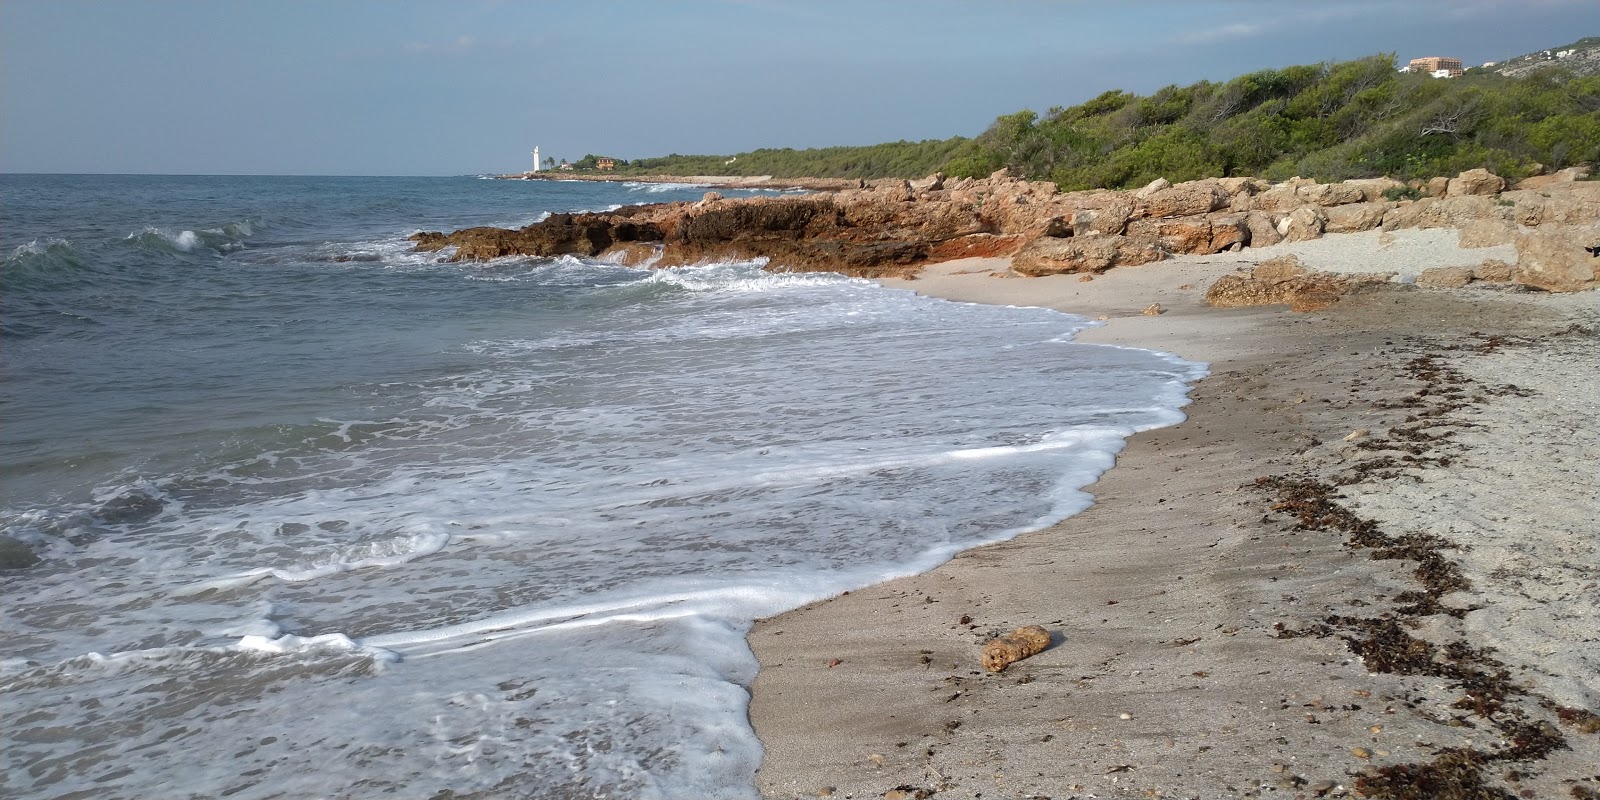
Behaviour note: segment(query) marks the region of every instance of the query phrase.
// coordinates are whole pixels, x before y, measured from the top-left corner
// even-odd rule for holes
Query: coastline
[[[1578,396],[1597,380],[1592,329],[1595,297],[1384,285],[1364,290],[1319,313],[1294,313],[1279,305],[1217,310],[1204,306],[1205,287],[1243,262],[1278,255],[1270,249],[1113,269],[1086,282],[1073,275],[1012,279],[1006,258],[949,261],[887,285],[961,301],[1043,306],[1109,319],[1077,340],[1158,349],[1210,363],[1212,375],[1194,386],[1185,423],[1132,436],[1116,465],[1092,487],[1095,506],[1052,527],[964,553],[932,572],[878,585],[758,622],[748,638],[762,666],[752,689],[750,718],[767,751],[756,783],[766,797],[1093,796],[1139,797],[1382,796],[1395,786],[1460,787],[1473,780],[1545,797],[1600,790],[1600,738],[1580,723],[1600,709],[1600,664],[1563,650],[1594,646],[1600,564],[1591,533],[1600,516],[1580,477],[1553,482],[1536,467],[1555,447],[1573,468],[1596,462],[1594,401]],[[1288,502],[1255,485],[1259,477],[1343,482],[1335,504],[1409,542],[1434,541],[1432,550],[1354,546],[1337,530],[1308,530],[1272,509]],[[978,668],[977,647],[991,636],[1027,623],[1044,625],[1056,635],[1050,650],[992,676]],[[1461,711],[1461,677],[1504,670],[1516,686],[1488,716]],[[1430,664],[1390,662],[1375,629],[1386,619],[1429,646]],[[1419,580],[1431,553],[1458,566],[1469,590],[1426,590],[1435,607],[1418,609]],[[1424,409],[1439,426],[1416,445],[1392,441],[1431,399],[1460,393],[1463,401]],[[1438,755],[1453,748],[1485,756],[1458,775]],[[1389,259],[1455,257],[1419,242]],[[1316,270],[1342,251],[1336,241],[1302,257]],[[1540,749],[1522,740],[1548,727],[1563,741]],[[1419,358],[1461,381],[1441,392],[1437,370],[1418,370]],[[1496,376],[1515,374],[1528,383],[1512,392]],[[1166,313],[1141,315],[1154,302]]]
[[[607,174],[552,171],[541,171],[534,173],[516,173],[493,175],[494,179],[513,180],[577,181],[582,182],[687,184],[715,188],[767,189],[776,190],[802,190],[818,192],[837,191],[856,188],[863,182],[851,179],[823,178],[776,178],[770,175],[754,176],[707,175],[691,176]],[[867,181],[873,185],[877,181]]]

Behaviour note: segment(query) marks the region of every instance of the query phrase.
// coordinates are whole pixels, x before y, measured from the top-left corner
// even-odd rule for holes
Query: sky
[[[1453,56],[1472,66],[1600,34],[1599,0],[697,0],[0,0],[0,172],[211,174],[450,175],[520,171],[530,166],[533,145],[545,156],[575,160],[589,153],[629,159],[668,154],[728,154],[764,147],[817,147],[978,135],[1001,113],[1073,105],[1112,88],[1147,93],[1166,85],[1225,79],[1259,69],[1392,53],[1399,57]]]

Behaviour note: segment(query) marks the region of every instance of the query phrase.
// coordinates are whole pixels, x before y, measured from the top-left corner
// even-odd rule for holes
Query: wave
[[[173,233],[155,226],[148,226],[141,230],[129,234],[124,238],[143,249],[178,254],[194,254],[208,251],[217,254],[225,254],[244,249],[245,240],[253,236],[261,225],[259,221],[244,220],[215,227],[196,230],[186,229]]]
[[[658,182],[636,182],[631,181],[621,184],[631,192],[662,193],[679,190],[688,190],[702,188],[709,188],[710,184],[686,182],[680,183]]]

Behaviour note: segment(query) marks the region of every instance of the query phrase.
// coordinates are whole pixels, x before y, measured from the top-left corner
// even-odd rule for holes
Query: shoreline
[[[757,622],[748,639],[762,666],[752,688],[750,718],[767,751],[756,784],[765,797],[1072,796],[1182,797],[1325,796],[1382,796],[1392,780],[1433,780],[1434,797],[1448,774],[1437,753],[1454,747],[1487,755],[1469,778],[1542,797],[1599,790],[1600,738],[1550,708],[1595,714],[1600,662],[1559,652],[1594,638],[1596,599],[1595,504],[1540,478],[1538,469],[1496,470],[1497,453],[1552,447],[1549,415],[1560,410],[1600,417],[1592,402],[1562,394],[1561,384],[1595,386],[1593,331],[1562,337],[1575,321],[1593,324],[1594,296],[1432,289],[1390,284],[1359,292],[1321,313],[1294,313],[1281,306],[1213,310],[1204,304],[1206,286],[1247,259],[1224,253],[1111,270],[1086,282],[1074,276],[1010,278],[1006,258],[953,260],[883,284],[952,300],[1049,307],[1108,320],[1076,341],[1158,349],[1211,364],[1211,376],[1195,384],[1183,424],[1137,434],[1095,485],[1093,507],[1052,527],[964,553],[929,573],[888,582]],[[1303,529],[1272,509],[1286,501],[1254,485],[1258,479],[1298,477],[1347,482],[1335,503],[1408,543],[1436,536],[1435,546],[1380,560],[1336,531]],[[993,676],[978,668],[977,649],[989,637],[1027,623],[1045,625],[1057,638],[1049,650]],[[1453,369],[1470,400],[1440,408],[1421,449],[1393,440],[1431,395],[1417,359]],[[1498,663],[1520,688],[1502,692],[1505,709],[1478,716],[1459,710],[1461,675],[1495,672]],[[1442,653],[1474,656],[1394,666],[1368,631],[1387,619]],[[1416,579],[1432,554],[1456,565],[1470,589],[1433,591]],[[1496,383],[1494,375],[1545,369],[1553,379],[1519,396]],[[1564,740],[1544,753],[1521,749],[1511,719]],[[1580,437],[1566,457],[1595,464],[1595,442]],[[1540,513],[1511,518],[1497,513],[1508,495]],[[1570,561],[1565,572],[1546,570],[1530,590],[1528,576],[1552,558]],[[1392,259],[1455,257],[1422,245]],[[1505,551],[1518,551],[1524,575],[1508,574]],[[1435,608],[1407,606],[1425,588]],[[1154,302],[1166,313],[1141,315]]]
[[[535,173],[516,173],[493,175],[494,180],[531,180],[621,183],[652,183],[681,184],[716,188],[794,190],[826,192],[858,188],[863,182],[852,179],[818,178],[775,178],[769,175],[757,176],[682,176],[575,173],[543,170]]]

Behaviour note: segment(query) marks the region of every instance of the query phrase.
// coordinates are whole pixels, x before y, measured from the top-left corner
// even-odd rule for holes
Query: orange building
[[[1460,59],[1443,57],[1425,57],[1413,59],[1408,64],[1407,71],[1428,73],[1436,77],[1460,77],[1464,72]]]
[[[598,170],[611,170],[615,168],[615,163],[614,159],[607,157],[598,158],[596,166]]]

